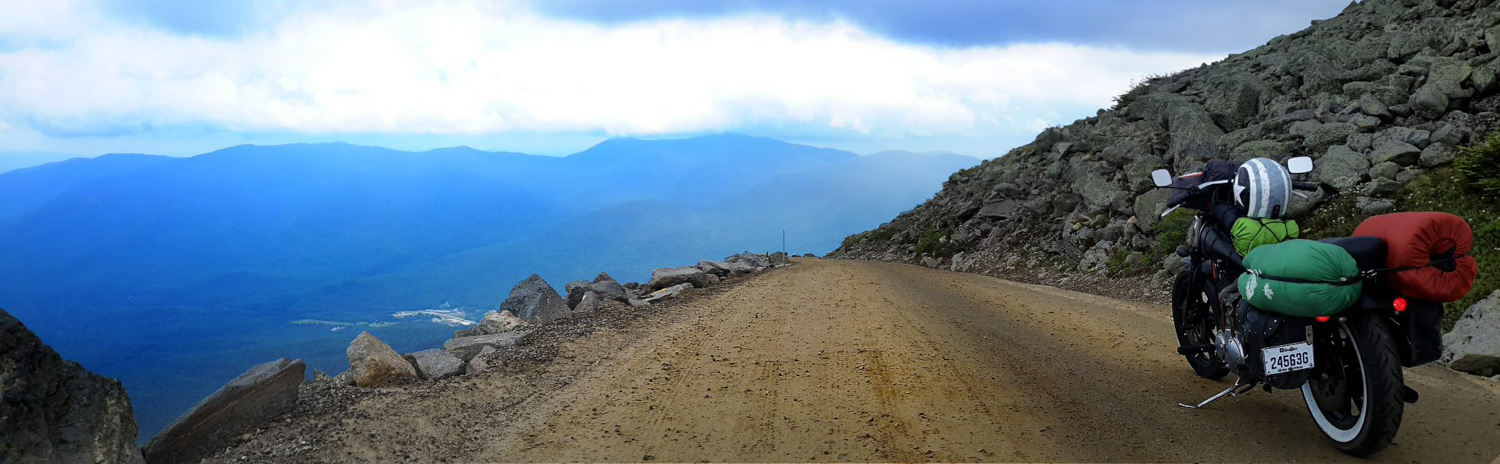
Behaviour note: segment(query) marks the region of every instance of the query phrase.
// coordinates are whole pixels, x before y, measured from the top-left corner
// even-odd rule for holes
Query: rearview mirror
[[[1174,179],[1170,171],[1166,169],[1158,169],[1151,172],[1153,183],[1158,187],[1167,187],[1172,185]]]
[[[1310,157],[1303,156],[1299,157],[1294,157],[1287,160],[1288,171],[1292,174],[1304,174],[1312,171],[1314,167],[1313,161]]]

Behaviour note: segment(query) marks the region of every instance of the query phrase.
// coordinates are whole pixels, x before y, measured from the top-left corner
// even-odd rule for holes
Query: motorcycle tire
[[[1212,303],[1217,297],[1212,290],[1201,284],[1195,285],[1191,270],[1183,270],[1175,277],[1172,293],[1172,313],[1174,325],[1180,346],[1186,348],[1211,347],[1213,338],[1213,329],[1215,322],[1211,308]],[[1229,372],[1227,364],[1218,356],[1217,351],[1183,354],[1193,370],[1199,376],[1213,380],[1223,379]]]
[[[1327,338],[1320,336],[1316,349],[1330,351],[1325,355],[1316,357],[1317,362],[1325,363],[1302,388],[1305,401],[1314,420],[1334,447],[1347,454],[1358,457],[1370,456],[1389,445],[1400,427],[1404,406],[1402,397],[1404,378],[1396,345],[1387,326],[1376,317],[1362,316],[1339,321]]]

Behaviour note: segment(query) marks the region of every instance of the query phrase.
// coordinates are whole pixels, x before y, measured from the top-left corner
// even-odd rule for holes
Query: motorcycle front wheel
[[[1302,389],[1305,401],[1315,422],[1334,447],[1345,453],[1360,457],[1372,455],[1390,444],[1401,424],[1404,406],[1401,396],[1404,380],[1399,356],[1388,329],[1375,317],[1357,317],[1344,320],[1318,334],[1315,372]]]
[[[1211,348],[1205,352],[1188,353],[1184,355],[1194,372],[1201,377],[1219,381],[1228,374],[1229,370],[1227,365],[1212,348],[1213,329],[1216,321],[1215,315],[1212,309],[1213,299],[1218,297],[1207,286],[1199,283],[1195,286],[1191,270],[1183,270],[1175,278],[1172,293],[1172,316],[1180,347],[1191,349]]]

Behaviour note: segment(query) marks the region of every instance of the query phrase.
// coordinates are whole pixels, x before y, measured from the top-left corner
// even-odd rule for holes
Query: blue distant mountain
[[[370,329],[402,351],[437,346],[453,329],[391,320],[391,312],[449,304],[479,312],[496,308],[512,285],[534,272],[557,286],[606,271],[622,280],[644,280],[655,267],[690,264],[746,250],[778,250],[785,229],[789,252],[828,253],[846,236],[869,228],[930,198],[952,172],[979,163],[971,157],[890,152],[867,156],[740,135],[718,135],[676,140],[613,139],[564,158],[453,148],[413,152],[338,143],[235,147],[186,158],[122,154],[72,160],[0,173],[0,303],[65,355],[102,374],[120,377],[135,401],[144,440],[204,395],[252,364],[282,356],[303,357],[313,366],[335,373],[344,369],[343,348],[359,331],[331,331],[325,326],[292,325],[292,321],[383,322]]]

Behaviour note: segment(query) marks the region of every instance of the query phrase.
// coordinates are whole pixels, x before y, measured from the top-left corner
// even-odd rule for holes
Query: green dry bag
[[[1238,286],[1242,296],[1253,306],[1263,310],[1300,317],[1332,316],[1348,308],[1358,299],[1362,287],[1356,262],[1344,249],[1334,245],[1308,240],[1291,240],[1281,243],[1257,247],[1245,257],[1244,262],[1247,272],[1240,276]]]
[[[1231,232],[1234,239],[1234,245],[1236,250],[1241,256],[1245,256],[1252,250],[1263,245],[1275,244],[1298,238],[1300,230],[1295,220],[1290,220],[1242,217],[1238,219],[1233,225]]]

